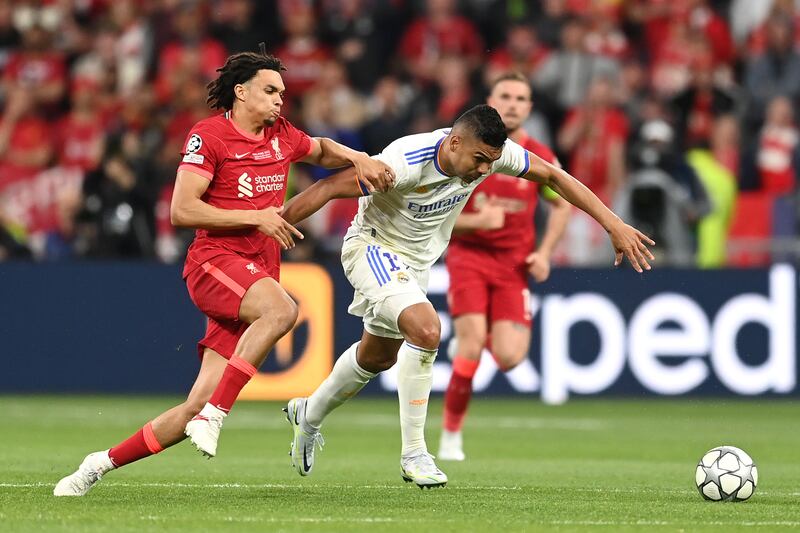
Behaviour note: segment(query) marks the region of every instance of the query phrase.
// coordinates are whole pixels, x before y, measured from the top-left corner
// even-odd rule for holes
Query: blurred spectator
[[[763,116],[768,102],[778,95],[786,95],[796,101],[800,96],[800,55],[793,48],[793,27],[791,21],[779,16],[768,19],[767,28],[767,48],[765,52],[747,63],[745,75],[745,85],[750,97],[749,117],[752,122],[757,123]]]
[[[154,114],[155,99],[150,91],[141,91],[127,100],[121,112],[121,124],[107,140],[106,149],[100,166],[86,176],[83,189],[83,202],[76,233],[77,245],[82,254],[94,257],[142,257],[152,256],[154,246],[153,209],[158,191],[154,183],[153,160],[163,139]]]
[[[795,49],[800,48],[800,14],[796,0],[766,0],[761,2],[748,2],[752,11],[759,9],[755,6],[761,4],[761,11],[755,12],[750,28],[755,28],[749,35],[746,45],[746,55],[752,57],[764,53],[768,45],[769,19],[780,18],[787,20],[792,27],[793,45]]]
[[[478,66],[483,46],[482,40],[478,31],[471,21],[457,13],[455,0],[425,0],[426,10],[425,15],[416,19],[407,27],[400,44],[399,53],[406,69],[422,85],[432,82],[436,79],[440,59],[447,55],[464,57],[470,70]]]
[[[153,47],[154,35],[146,19],[141,12],[139,3],[132,0],[114,0],[110,5],[110,17],[117,34],[114,43],[109,52],[113,51],[117,87],[120,94],[126,96],[137,90],[147,75],[153,59],[154,52]],[[173,53],[172,49],[168,48],[162,51],[162,58],[167,57]],[[213,61],[218,58],[209,56],[208,61]],[[168,67],[162,62],[161,67]]]
[[[344,67],[332,59],[323,65],[316,85],[306,93],[303,102],[303,120],[310,135],[327,137],[358,150],[363,149],[359,131],[366,119],[366,105],[362,97],[349,86]],[[313,167],[310,174],[316,179],[331,175],[332,171],[319,167]]]
[[[531,25],[516,25],[510,27],[507,31],[505,43],[489,55],[484,75],[485,84],[491,86],[491,82],[502,74],[511,71],[520,72],[530,79],[534,77],[538,69],[544,62],[551,52],[538,41],[536,33]]]
[[[34,113],[35,99],[35,92],[19,87],[9,94],[6,107],[0,120],[0,166],[11,166],[26,172],[32,172],[44,168],[51,160],[53,153],[50,134],[50,127],[48,123]]]
[[[545,46],[552,48],[557,48],[562,41],[562,32],[564,24],[569,20],[570,16],[566,4],[566,0],[542,0],[541,12],[536,15],[534,19],[534,25],[536,34]]]
[[[258,26],[258,22],[255,18],[255,5],[254,0],[222,0],[217,4],[216,13],[216,23],[213,29],[212,33],[224,46],[228,54],[232,54],[245,51],[253,51],[258,50],[259,42],[275,39],[271,34]]]
[[[673,5],[676,12],[674,16],[683,18],[693,30],[700,31],[711,45],[714,65],[729,64],[734,60],[735,49],[728,24],[718,13],[709,6],[709,0],[677,0]]]
[[[674,135],[671,127],[664,120],[649,121],[642,127],[639,141],[634,148],[629,177],[615,200],[616,213],[656,241],[654,252],[659,258],[659,263],[674,266],[690,266],[693,261],[694,242],[693,231],[700,217],[710,213],[710,204],[704,188],[693,170],[673,148]]]
[[[12,4],[11,0],[0,0],[0,71],[4,71],[12,54],[22,41],[19,33],[13,25],[12,16]]]
[[[675,112],[678,138],[682,139],[684,148],[690,148],[696,146],[708,146],[713,122],[716,118],[734,111],[735,101],[731,94],[714,82],[711,54],[696,53],[691,64],[691,79],[689,87],[676,95],[672,101],[672,106]]]
[[[3,87],[6,94],[18,89],[26,91],[36,106],[45,105],[51,111],[56,109],[64,94],[66,78],[66,68],[63,56],[52,49],[51,44],[52,34],[36,20],[22,34],[22,48],[11,55],[3,74]]]
[[[411,105],[415,95],[413,89],[408,85],[403,83],[397,78],[393,76],[385,76],[378,81],[367,103],[369,119],[362,129],[362,135],[367,153],[374,154],[379,153],[392,141],[407,134],[411,118]]]
[[[534,86],[547,92],[552,99],[558,103],[561,111],[572,108],[581,103],[586,95],[591,80],[599,76],[610,77],[616,76],[619,68],[617,61],[605,57],[592,55],[586,50],[586,23],[574,17],[564,24],[561,35],[561,48],[550,54],[534,78]]]
[[[616,92],[614,82],[607,77],[597,77],[592,82],[584,104],[571,110],[558,134],[558,149],[570,154],[568,170],[580,180],[608,205],[625,178],[625,145],[628,135],[628,122],[625,116],[616,106],[614,97]]]
[[[278,48],[276,52],[277,57],[281,59],[287,70],[281,74],[286,87],[286,95],[284,99],[284,114],[288,113],[287,106],[301,101],[306,91],[312,88],[322,73],[323,65],[331,58],[331,54],[327,47],[320,43],[315,34],[315,21],[312,6],[300,2],[282,10],[284,26],[288,36],[284,45]]]
[[[188,79],[196,75],[202,76],[207,82],[215,79],[217,75],[216,71],[226,60],[228,53],[220,42],[209,36],[206,30],[206,20],[203,12],[204,4],[193,1],[183,1],[175,14],[172,27],[175,33],[174,37],[160,50],[158,68],[159,78],[163,80]],[[179,85],[181,81],[175,81],[173,87]]]
[[[400,14],[398,9],[390,3],[379,0],[327,0],[322,3],[325,10],[321,18],[323,39],[335,52],[338,59],[346,66],[349,79],[358,90],[366,92],[372,89],[378,78],[378,74],[384,70],[386,61],[392,54],[402,28],[397,19]]]
[[[412,126],[412,131],[419,132],[450,126],[454,120],[469,108],[480,103],[480,96],[474,93],[470,79],[470,73],[467,61],[463,57],[450,55],[441,58],[436,70],[435,84],[427,89],[423,94],[421,100],[416,107],[416,116]]]
[[[733,116],[725,116],[715,120],[712,130],[710,149],[696,148],[689,151],[687,158],[705,187],[711,200],[712,211],[701,219],[698,225],[697,240],[697,265],[701,268],[718,268],[725,265],[728,234],[737,193],[736,177],[715,156],[715,152],[725,152],[717,145],[722,144],[726,145],[730,136],[730,129],[739,129],[736,120]]]
[[[586,38],[586,48],[590,53],[621,61],[628,57],[630,50],[627,38],[620,26],[619,13],[619,3],[606,0],[594,0],[589,3],[589,9],[585,12],[590,25]]]
[[[70,112],[57,123],[55,129],[58,163],[63,166],[80,168],[84,172],[96,169],[102,155],[105,132],[106,118],[102,116],[98,108],[99,100],[96,96],[100,88],[99,83],[91,78],[77,78],[72,82],[71,93],[71,105]]]
[[[750,151],[744,163],[747,173],[752,179],[747,181],[743,175],[742,189],[763,191],[775,195],[789,194],[796,191],[798,162],[800,164],[800,150],[798,144],[798,131],[796,126],[792,102],[788,97],[778,96],[771,101],[768,107],[765,122],[759,133],[754,149]]]
[[[24,229],[17,224],[14,224],[4,213],[0,208],[0,262],[17,259],[32,259],[32,254],[24,242]]]

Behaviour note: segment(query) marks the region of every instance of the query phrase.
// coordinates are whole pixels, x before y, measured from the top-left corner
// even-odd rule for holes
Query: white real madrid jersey
[[[473,190],[478,186],[485,176],[467,184],[458,177],[445,175],[438,162],[436,155],[442,142],[448,133],[448,129],[403,137],[394,141],[375,157],[391,167],[396,175],[394,188],[386,192],[376,192],[359,200],[359,209],[346,235],[346,239],[359,234],[365,234],[405,257],[411,267],[426,270],[440,257],[448,244],[455,221]],[[488,174],[499,173],[520,177],[528,171],[529,161],[526,150],[509,139],[505,142],[500,159],[494,162]]]

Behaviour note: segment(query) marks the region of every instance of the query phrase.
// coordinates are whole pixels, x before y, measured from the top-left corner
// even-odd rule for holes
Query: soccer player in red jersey
[[[472,392],[472,379],[478,368],[482,350],[490,338],[490,349],[499,368],[505,372],[517,366],[528,355],[531,319],[528,274],[540,283],[549,278],[551,253],[565,229],[570,211],[569,203],[556,194],[543,194],[551,208],[547,226],[539,247],[535,249],[534,212],[539,194],[536,184],[510,176],[494,173],[477,187],[456,222],[446,257],[446,264],[450,279],[448,302],[454,320],[455,346],[452,375],[445,395],[443,425],[438,457],[443,460],[464,460],[461,430]],[[532,108],[530,84],[522,74],[510,73],[499,77],[493,84],[487,103],[498,111],[506,127],[509,138],[551,164],[560,166],[555,155],[548,147],[528,136],[522,127]]]
[[[301,161],[330,168],[354,165],[362,192],[388,188],[394,178],[393,171],[383,163],[324,138],[311,138],[280,116],[284,93],[280,60],[262,53],[244,52],[229,57],[216,80],[209,85],[208,104],[226,112],[198,122],[189,133],[177,175],[170,216],[174,225],[198,229],[188,252],[183,273],[192,300],[208,318],[206,333],[197,346],[202,366],[186,401],[159,415],[126,440],[109,450],[89,454],[75,473],[60,480],[53,491],[56,496],[82,496],[107,472],[158,452],[188,437],[203,454],[214,457],[221,424],[243,387],[255,373],[277,340],[292,328],[297,316],[297,305],[279,284],[280,250],[290,248],[302,234],[281,217],[290,162]]]

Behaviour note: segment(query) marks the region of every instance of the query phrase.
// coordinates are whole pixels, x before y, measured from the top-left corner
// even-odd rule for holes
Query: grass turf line
[[[205,460],[185,442],[159,455],[111,473],[83,499],[52,498],[53,483],[73,470],[87,453],[109,447],[127,436],[178,398],[108,397],[0,396],[4,422],[0,451],[0,529],[5,532],[28,531],[299,531],[497,531],[766,531],[800,529],[799,478],[800,433],[795,430],[799,410],[796,401],[580,400],[558,407],[546,407],[531,399],[478,399],[472,405],[465,430],[466,463],[438,463],[451,479],[447,488],[425,492],[402,482],[399,473],[399,432],[396,400],[360,397],[335,412],[324,425],[325,444],[312,477],[300,478],[289,464],[290,429],[280,413],[281,404],[240,402],[226,421],[217,459]],[[752,500],[741,505],[703,502],[693,485],[694,465],[707,448],[729,443],[747,450],[759,464],[760,484]],[[442,403],[433,401],[427,431],[430,451],[436,452]]]

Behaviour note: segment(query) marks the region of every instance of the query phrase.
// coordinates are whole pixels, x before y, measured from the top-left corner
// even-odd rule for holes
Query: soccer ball
[[[758,473],[756,465],[750,456],[741,449],[731,446],[721,446],[709,450],[701,459],[696,468],[695,480],[697,488],[704,499],[714,501],[744,501],[751,497],[755,490],[758,480]]]

